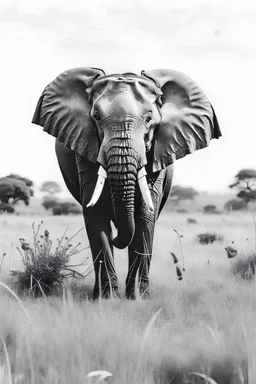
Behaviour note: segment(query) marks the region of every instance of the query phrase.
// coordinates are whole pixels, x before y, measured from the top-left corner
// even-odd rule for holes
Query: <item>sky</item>
[[[256,88],[255,70],[256,66],[256,6],[253,1],[193,1],[177,0],[175,6],[173,1],[131,0],[127,1],[113,0],[70,1],[46,0],[1,0],[0,7],[1,88],[0,97],[1,112],[0,177],[10,173],[16,173],[32,179],[37,185],[46,180],[57,180],[65,189],[54,152],[54,138],[42,131],[41,127],[30,123],[39,97],[45,86],[62,72],[68,69],[82,66],[103,68],[106,74],[128,72],[140,73],[144,69],[170,68],[184,72],[197,82],[205,92],[215,109],[223,136],[218,140],[212,140],[209,147],[175,162],[175,183],[193,187],[203,191],[225,191],[237,172],[243,168],[256,168],[255,92]]]

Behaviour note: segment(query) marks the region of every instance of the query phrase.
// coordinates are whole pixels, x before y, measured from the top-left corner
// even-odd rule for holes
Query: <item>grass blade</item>
[[[27,311],[24,306],[22,302],[19,297],[15,294],[15,292],[4,283],[0,281],[0,286],[2,286],[16,299],[24,313],[31,323],[33,325],[32,319]]]
[[[11,367],[8,351],[6,344],[3,338],[1,339],[3,346],[4,352],[6,363],[5,361],[7,373],[7,380],[5,384],[12,384],[12,378]]]
[[[218,384],[215,380],[204,374],[196,372],[192,372],[188,375],[194,375],[204,379],[205,380],[209,383],[212,384]]]
[[[150,332],[155,322],[162,310],[162,308],[159,308],[156,313],[152,316],[148,323],[144,332],[140,351],[138,361],[137,367],[135,371],[137,373],[141,365],[142,359],[146,344],[150,334]]]

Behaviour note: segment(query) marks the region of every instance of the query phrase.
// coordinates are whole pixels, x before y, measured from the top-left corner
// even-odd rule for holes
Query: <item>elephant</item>
[[[62,73],[47,86],[40,97],[33,116],[32,123],[39,125],[49,134],[56,138],[55,150],[61,172],[67,187],[73,196],[82,206],[84,220],[94,263],[95,279],[93,298],[104,297],[120,297],[117,275],[115,269],[113,247],[121,249],[128,247],[128,269],[125,292],[126,298],[131,299],[138,297],[149,298],[149,270],[151,261],[155,224],[170,194],[173,177],[173,162],[209,145],[211,139],[220,137],[221,133],[215,111],[201,88],[188,76],[176,70],[164,69],[142,71],[140,75],[131,72],[106,75],[103,70],[93,67],[81,67],[68,70]],[[117,230],[117,236],[113,237],[112,230],[113,224]]]

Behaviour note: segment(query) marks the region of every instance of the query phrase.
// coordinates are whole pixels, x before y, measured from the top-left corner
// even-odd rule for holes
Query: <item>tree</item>
[[[30,197],[33,196],[33,190],[29,187],[33,184],[29,179],[22,178],[17,175],[10,175],[6,177],[0,178],[0,202],[3,203],[14,205],[19,201],[24,201],[25,205],[29,205]],[[29,184],[30,186],[26,185]]]
[[[198,194],[198,192],[192,188],[190,187],[184,187],[177,185],[173,187],[171,192],[170,199],[171,200],[178,203],[181,201],[186,200],[193,200]]]
[[[53,195],[57,193],[61,192],[61,188],[57,182],[51,181],[45,181],[41,186],[40,191],[50,193],[48,194]]]
[[[237,197],[243,200],[244,203],[247,204],[251,201],[256,199],[256,170],[252,169],[243,169],[239,171],[235,177],[235,180],[233,184],[229,185],[229,188],[235,188],[238,190]]]
[[[20,175],[15,174],[11,174],[5,177],[10,178],[12,178],[23,181],[28,187],[30,187],[34,185],[33,181],[27,178],[19,176]]]
[[[14,213],[15,211],[14,207],[10,204],[6,203],[0,203],[0,214],[1,212]]]
[[[225,208],[228,212],[233,211],[239,211],[246,208],[246,205],[244,201],[236,199],[232,199],[232,200],[227,201],[224,206],[224,210]]]

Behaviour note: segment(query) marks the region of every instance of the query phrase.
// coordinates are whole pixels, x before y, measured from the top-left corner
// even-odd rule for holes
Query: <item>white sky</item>
[[[209,148],[199,151],[175,163],[175,182],[185,185],[190,185],[202,190],[224,190],[231,181],[239,169],[248,167],[256,168],[256,130],[254,124],[256,79],[255,75],[256,61],[256,7],[253,1],[236,2],[232,1],[191,1],[177,0],[177,5],[173,5],[171,1],[127,0],[92,0],[88,1],[26,0],[19,1],[1,0],[0,8],[1,86],[0,100],[1,116],[0,177],[11,172],[26,176],[38,183],[48,179],[62,182],[54,152],[54,138],[43,132],[41,128],[30,123],[38,99],[44,87],[60,73],[69,68],[83,66],[101,67],[108,73],[131,71],[139,73],[143,69],[166,68],[176,69],[186,73],[199,83],[210,99],[218,116],[223,136],[220,140],[213,140]]]

